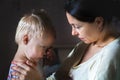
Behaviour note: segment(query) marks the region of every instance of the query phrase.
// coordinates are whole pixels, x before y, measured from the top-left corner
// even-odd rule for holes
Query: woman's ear
[[[28,44],[29,40],[29,36],[28,35],[24,35],[23,38],[23,40],[22,40],[24,44]]]
[[[102,31],[103,29],[103,25],[104,21],[103,17],[96,17],[95,20],[95,22],[99,31]]]

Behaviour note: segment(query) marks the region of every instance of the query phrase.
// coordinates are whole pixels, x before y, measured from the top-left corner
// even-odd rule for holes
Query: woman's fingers
[[[17,72],[19,72],[16,74],[22,74],[26,75],[28,71],[23,68],[22,68],[18,66],[13,66],[12,69],[16,71]]]
[[[19,78],[20,74],[19,72],[12,72],[12,76],[13,75],[17,77],[13,77],[12,80],[20,80],[20,76]]]
[[[26,80],[27,74],[25,73],[23,74],[17,71],[13,72],[12,71],[12,75],[16,76],[17,77],[13,77],[12,80]],[[21,68],[21,70],[22,70],[22,69]]]
[[[12,75],[16,75],[17,77],[18,78],[13,77],[12,80],[26,80],[26,76],[17,72],[13,73],[12,74]]]
[[[38,73],[40,72],[36,70],[38,70],[36,66],[32,63],[28,61],[26,63],[20,62],[16,62],[11,64],[17,64],[11,68],[16,71],[13,73],[12,74],[12,75],[17,76],[18,76],[18,79],[16,78],[17,79],[13,78],[12,80],[31,80],[29,79],[34,80],[40,80],[42,74]]]
[[[17,67],[21,70],[24,70],[29,71],[30,70],[30,66],[29,66],[26,64],[22,62],[15,62],[17,63],[13,63],[17,65],[16,69]],[[21,68],[23,69],[20,69]]]
[[[37,64],[30,62],[32,61],[27,60],[26,63],[28,65],[33,68],[35,68]]]

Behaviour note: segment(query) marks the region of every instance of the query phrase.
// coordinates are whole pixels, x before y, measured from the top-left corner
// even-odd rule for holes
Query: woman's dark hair
[[[70,78],[69,73],[69,72],[71,68],[71,67],[75,66],[80,63],[81,60],[85,51],[89,45],[90,44],[86,44],[81,41],[81,42],[76,45],[73,52],[71,56],[67,57],[63,63],[61,65],[57,71],[56,70],[55,76],[56,80],[72,80],[72,78]]]
[[[106,20],[109,21],[111,20],[113,16],[119,17],[120,15],[120,10],[119,12],[120,4],[120,0],[67,0],[65,4],[65,7],[64,8],[66,12],[67,12],[77,19],[81,21],[88,22],[93,22],[96,17],[102,17]]]
[[[65,4],[65,7],[64,8],[66,12],[67,12],[75,18],[80,21],[92,23],[90,22],[94,22],[95,18],[98,17],[102,17],[103,19],[103,25],[108,25],[104,27],[102,37],[103,37],[103,41],[104,40],[111,35],[111,36],[116,37],[118,37],[120,34],[120,9],[119,11],[120,5],[120,0],[67,0]]]

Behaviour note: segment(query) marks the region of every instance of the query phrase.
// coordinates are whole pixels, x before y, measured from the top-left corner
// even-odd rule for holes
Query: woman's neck
[[[117,38],[114,37],[110,37],[105,40],[104,41],[100,40],[98,41],[93,43],[92,45],[99,47],[103,47],[110,43],[111,42]]]

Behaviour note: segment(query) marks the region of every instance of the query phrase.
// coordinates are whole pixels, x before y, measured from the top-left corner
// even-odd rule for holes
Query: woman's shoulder
[[[103,48],[102,53],[102,58],[107,60],[109,61],[113,60],[112,61],[114,60],[117,61],[115,60],[119,61],[120,57],[120,37],[116,39],[107,45],[107,46]]]
[[[118,51],[120,52],[119,49],[120,51],[120,37],[119,37],[113,41],[106,46],[105,45],[105,50],[108,51],[114,52],[115,50],[115,52]]]

